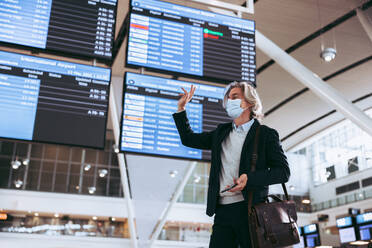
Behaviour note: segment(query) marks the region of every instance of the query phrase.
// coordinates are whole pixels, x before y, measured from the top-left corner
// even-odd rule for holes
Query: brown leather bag
[[[266,202],[252,206],[253,191],[249,191],[248,200],[248,213],[249,229],[251,240],[252,248],[272,248],[290,246],[300,242],[300,237],[297,225],[296,223],[297,219],[296,207],[294,202],[289,200],[287,190],[284,182],[282,185],[286,198],[284,201],[273,195],[268,195],[266,201]],[[260,128],[258,125],[256,132],[251,167],[251,171],[254,172],[256,168],[258,140]],[[273,198],[274,202],[269,202],[269,198]]]

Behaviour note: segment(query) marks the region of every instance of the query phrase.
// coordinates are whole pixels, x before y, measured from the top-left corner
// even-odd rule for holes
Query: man
[[[201,149],[210,149],[212,153],[209,181],[207,208],[207,215],[211,216],[215,215],[213,229],[209,248],[238,248],[247,248],[251,247],[248,226],[248,191],[253,191],[253,205],[265,201],[268,191],[268,186],[272,184],[284,183],[288,181],[290,173],[286,157],[280,145],[278,132],[273,129],[260,124],[258,120],[262,118],[262,105],[259,97],[253,86],[246,82],[233,82],[226,87],[223,104],[228,114],[234,122],[220,124],[213,132],[194,133],[189,124],[185,109],[186,105],[192,98],[196,89],[193,85],[189,93],[182,88],[184,92],[178,103],[178,112],[173,115],[182,143],[186,146]],[[255,173],[250,171],[254,142],[255,133],[258,126],[260,126],[260,132],[258,146],[258,156]],[[229,190],[232,185],[236,186]],[[222,191],[228,189],[227,193]]]

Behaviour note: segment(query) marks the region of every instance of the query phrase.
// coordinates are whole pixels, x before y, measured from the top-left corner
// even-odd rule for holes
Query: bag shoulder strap
[[[252,157],[251,164],[251,172],[254,172],[256,168],[256,164],[258,157],[258,145],[260,129],[260,125],[258,125],[258,126],[256,129],[255,137],[254,141],[254,145]],[[248,212],[250,215],[251,211],[253,198],[253,192],[251,189],[248,194]],[[248,179],[249,181],[249,178]]]
[[[256,165],[258,157],[258,147],[260,128],[260,124],[256,129],[254,144],[253,152],[252,156],[251,165],[251,172],[254,172],[256,169]],[[253,198],[253,192],[251,189],[248,194],[248,213],[251,213],[252,204]],[[287,202],[289,199],[289,198],[285,183],[281,183]],[[249,178],[248,179],[249,181]]]

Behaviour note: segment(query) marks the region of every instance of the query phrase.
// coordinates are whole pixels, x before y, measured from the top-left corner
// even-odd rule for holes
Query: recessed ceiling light
[[[56,212],[54,215],[55,218],[58,218],[59,216],[58,212],[57,214]]]
[[[108,171],[109,170],[103,169],[101,169],[97,172],[99,173],[99,177],[103,178],[104,177],[107,175]]]
[[[11,162],[11,164],[12,168],[16,170],[17,169],[23,164],[18,160],[15,160]]]
[[[35,216],[39,216],[39,213],[34,213]]]
[[[90,194],[94,194],[96,191],[96,187],[88,187],[88,191]]]
[[[17,181],[14,181],[14,184],[16,188],[20,188],[23,184],[23,181],[19,180],[15,180]]]
[[[91,169],[91,165],[90,164],[86,164],[84,167],[85,172],[86,171],[89,171]]]
[[[112,146],[115,153],[119,153],[120,151],[119,147],[115,144],[112,145],[114,146]]]
[[[173,170],[169,172],[170,177],[175,178],[177,176],[178,172],[177,170]]]
[[[337,53],[336,49],[332,48],[327,48],[323,49],[320,55],[322,59],[326,62],[329,62],[335,59]]]
[[[28,159],[24,159],[22,163],[24,164],[22,165],[28,166],[30,162],[30,160]]]
[[[92,218],[93,220],[97,220],[98,219],[97,216],[93,216]]]
[[[302,202],[304,204],[310,204],[310,200],[308,199],[303,199]]]

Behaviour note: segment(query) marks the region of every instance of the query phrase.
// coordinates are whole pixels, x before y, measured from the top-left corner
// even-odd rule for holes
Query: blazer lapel
[[[242,165],[245,160],[246,162],[247,156],[251,155],[250,150],[249,148],[253,147],[253,143],[252,143],[254,139],[257,127],[261,124],[255,119],[253,124],[250,129],[243,144],[241,156],[239,168],[240,168],[241,171],[243,165]],[[249,165],[250,167],[250,164]]]

